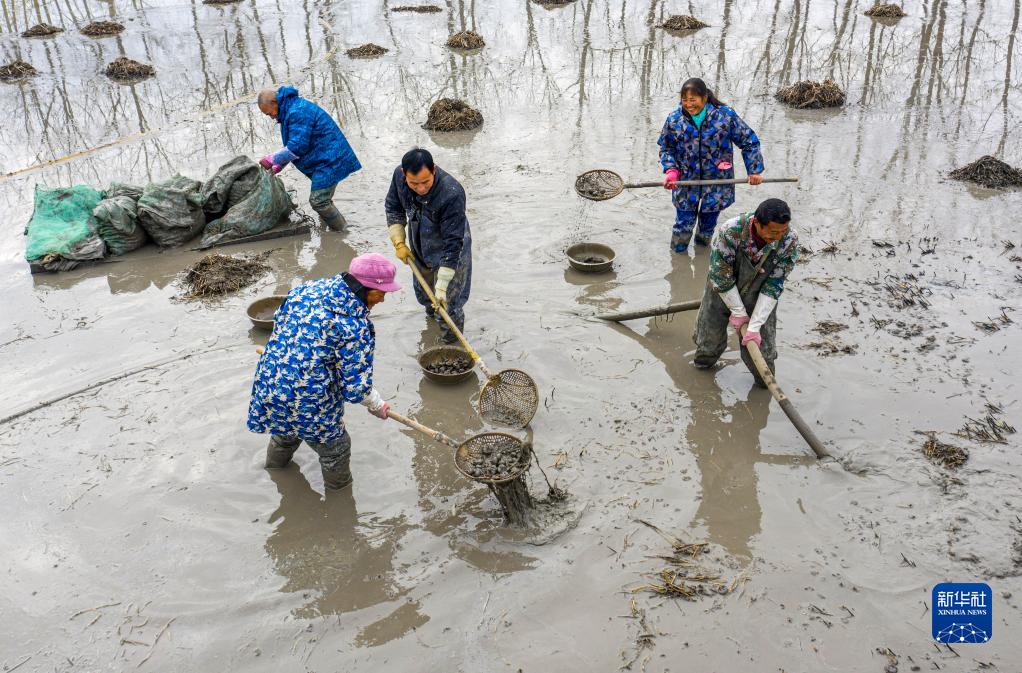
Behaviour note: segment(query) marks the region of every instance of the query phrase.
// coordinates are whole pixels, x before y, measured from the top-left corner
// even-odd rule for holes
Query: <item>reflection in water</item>
[[[360,523],[352,488],[327,492],[325,498],[315,491],[295,464],[284,469],[268,471],[281,497],[280,505],[268,521],[277,526],[266,542],[265,547],[277,570],[286,580],[281,590],[289,593],[312,592],[306,605],[295,611],[295,616],[305,618],[328,614],[342,614],[392,600],[407,592],[394,579],[393,559],[397,542],[409,527],[403,520],[372,521]]]
[[[645,336],[624,325],[614,327],[615,331],[635,341],[662,362],[676,389],[687,397],[690,403],[691,415],[686,433],[688,448],[695,456],[700,473],[702,497],[695,519],[706,526],[708,538],[738,557],[751,558],[750,540],[760,532],[762,513],[758,498],[756,463],[795,465],[804,462],[803,456],[763,454],[760,445],[760,436],[768,421],[771,398],[768,392],[754,387],[751,375],[747,376],[749,391],[747,398],[729,406],[723,403],[721,389],[713,376],[692,366],[689,354],[693,348],[690,327],[694,323],[695,313],[680,314],[669,320],[651,319]],[[670,287],[670,304],[701,295],[708,259],[705,248],[700,248],[694,261],[683,255],[672,255],[672,270],[665,278]],[[601,310],[613,310],[614,301],[598,302],[589,296],[580,302],[595,305]],[[745,370],[741,361],[730,366]],[[695,281],[691,279],[694,264]]]
[[[412,438],[414,445],[413,471],[418,493],[418,506],[424,517],[421,528],[438,537],[446,539],[456,557],[473,566],[490,573],[510,573],[531,568],[536,559],[513,550],[480,547],[495,537],[491,535],[467,535],[467,527],[476,520],[483,519],[477,529],[491,528],[501,524],[502,515],[498,504],[485,486],[468,480],[457,471],[454,460],[454,449],[431,439],[416,431],[405,429],[404,433]],[[460,441],[483,430],[472,402],[479,380],[474,377],[463,383],[449,386],[434,383],[422,376],[417,390],[423,406],[413,412],[417,420]]]

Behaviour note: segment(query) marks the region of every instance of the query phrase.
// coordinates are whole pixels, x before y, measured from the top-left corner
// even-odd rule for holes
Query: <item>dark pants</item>
[[[326,188],[313,190],[310,195],[310,205],[319,216],[322,223],[330,229],[335,230],[339,230],[343,228],[345,224],[344,218],[333,204],[332,200],[338,184],[335,184]]]
[[[676,219],[673,227],[671,244],[674,251],[680,253],[686,252],[698,218],[699,224],[699,229],[696,235],[696,242],[704,245],[708,244],[715,228],[720,212],[700,212],[677,209],[676,214]]]
[[[447,296],[448,300],[447,313],[460,331],[464,332],[465,316],[464,307],[469,297],[469,284],[471,269],[470,264],[467,269],[463,267],[458,268],[447,289]],[[456,338],[440,315],[436,314],[426,293],[415,278],[413,286],[415,295],[418,303],[426,308],[427,315],[434,318],[440,325],[444,341],[454,343]],[[431,269],[418,262],[424,277],[431,290],[435,288],[437,269]]]
[[[705,368],[714,365],[727,348],[729,332],[733,331],[729,324],[730,311],[709,280],[707,279],[693,337],[697,347],[694,365]],[[757,270],[744,252],[738,252],[734,265],[737,272],[736,283],[743,303],[748,314],[752,314],[766,278],[774,267],[776,257],[766,260],[761,271]],[[761,340],[760,350],[771,372],[775,372],[774,363],[777,357],[776,336],[777,308],[775,308],[760,330]],[[747,349],[742,346],[741,357],[759,386],[765,387],[765,383],[759,375]]]
[[[351,450],[351,437],[346,431],[337,439],[329,443],[306,442],[319,456],[320,463],[323,470],[329,472],[335,472],[348,469]],[[277,449],[274,453],[280,459],[281,467],[287,464],[302,442],[301,438],[272,435],[271,440]]]

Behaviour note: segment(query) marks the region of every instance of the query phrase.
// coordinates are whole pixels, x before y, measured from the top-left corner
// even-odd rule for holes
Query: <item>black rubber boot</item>
[[[350,456],[335,465],[334,469],[329,470],[321,466],[322,476],[323,474],[324,485],[327,490],[338,490],[343,489],[351,485],[353,481],[353,477],[350,468]]]
[[[290,462],[294,454],[298,447],[298,443],[291,447],[279,443],[272,435],[266,451],[265,469],[278,469],[285,468]]]

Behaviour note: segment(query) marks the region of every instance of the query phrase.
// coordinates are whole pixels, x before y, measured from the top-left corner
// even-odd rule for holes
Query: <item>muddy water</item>
[[[1018,434],[1001,444],[972,443],[949,435],[991,401],[1018,427],[1020,267],[1002,241],[1022,242],[1017,216],[1022,197],[948,182],[944,172],[988,153],[1022,165],[1018,1],[908,3],[904,20],[888,26],[861,16],[862,3],[789,1],[670,4],[585,0],[549,10],[534,3],[450,3],[437,15],[392,14],[373,2],[133,3],[3,3],[0,56],[30,61],[43,74],[26,84],[1,86],[0,195],[4,216],[0,241],[0,418],[116,377],[0,426],[0,558],[6,579],[0,598],[0,661],[27,671],[143,669],[306,670],[612,670],[633,660],[632,670],[881,671],[889,662],[876,648],[891,648],[904,671],[1016,667],[1022,568]],[[533,425],[540,461],[585,510],[576,528],[541,546],[503,528],[494,498],[457,474],[448,447],[352,408],[354,490],[326,497],[312,452],[300,450],[297,467],[271,474],[260,468],[265,439],[245,432],[244,419],[256,348],[267,339],[244,316],[250,301],[341,270],[360,251],[388,251],[381,205],[392,166],[413,143],[429,147],[468,190],[477,261],[467,332],[492,367],[524,367],[538,382],[543,400]],[[142,183],[180,172],[201,178],[240,152],[256,156],[277,147],[276,129],[250,105],[253,91],[279,81],[293,83],[340,118],[365,167],[337,193],[351,230],[250,245],[250,251],[272,250],[273,274],[217,304],[178,303],[176,277],[203,253],[153,250],[58,276],[31,276],[21,258],[34,185]],[[581,203],[570,187],[581,170],[608,166],[631,180],[658,176],[655,139],[681,80],[700,74],[760,132],[769,175],[800,175],[798,185],[739,190],[735,214],[768,194],[789,199],[805,244],[817,252],[800,264],[780,305],[779,380],[846,468],[815,465],[795,431],[730,350],[711,373],[691,368],[693,314],[608,327],[584,316],[699,297],[707,267],[703,248],[690,259],[668,253],[672,208],[661,190],[632,191],[600,204]],[[446,388],[423,380],[414,355],[437,336],[405,291],[377,308],[377,384],[394,406],[457,438],[482,430],[472,406],[475,383]],[[690,604],[629,591],[658,571],[667,545],[637,518],[692,540],[708,540],[737,587],[733,594]],[[996,596],[993,642],[953,653],[928,643],[930,587],[945,579],[990,581]],[[849,93],[843,111],[799,112],[779,107],[770,96],[783,83],[830,76]],[[418,127],[437,96],[462,97],[487,120],[477,132],[432,136]],[[40,20],[70,27],[94,19],[116,19],[128,27],[119,37],[93,40],[71,30],[52,38],[25,41],[16,34]],[[596,239],[617,252],[614,271],[597,277],[566,270],[565,246]],[[970,448],[970,462],[954,476],[926,462],[918,429]],[[157,77],[130,87],[109,82],[99,71],[120,54],[155,65]],[[847,323],[839,336],[855,354],[823,358],[809,347],[820,319]],[[913,274],[930,306],[890,307],[887,275]],[[712,27],[678,38],[651,27],[683,9]],[[442,47],[448,33],[476,29],[488,43],[478,55],[457,55]],[[370,41],[392,49],[378,60],[349,60],[342,50]],[[974,326],[1003,312],[1014,322],[988,334]],[[642,647],[631,598],[656,635]],[[304,200],[309,184],[290,170],[283,176]]]

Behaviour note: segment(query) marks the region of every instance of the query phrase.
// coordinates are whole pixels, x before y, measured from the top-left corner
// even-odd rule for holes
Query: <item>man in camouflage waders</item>
[[[696,324],[694,338],[697,348],[694,363],[699,368],[711,368],[727,348],[729,326],[740,334],[741,325],[748,324],[747,332],[742,340],[742,358],[760,386],[765,386],[744,346],[751,341],[756,342],[772,373],[776,356],[776,306],[781,295],[786,277],[794,267],[798,253],[798,236],[790,227],[791,214],[788,205],[780,199],[767,199],[752,213],[746,213],[731,219],[715,230],[710,246],[711,251],[708,277]]]

